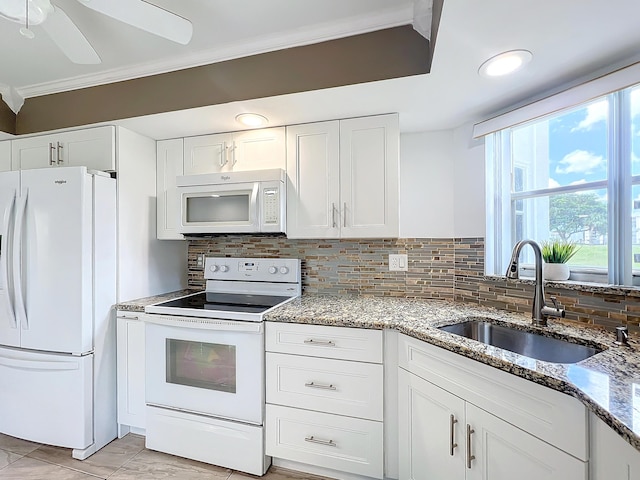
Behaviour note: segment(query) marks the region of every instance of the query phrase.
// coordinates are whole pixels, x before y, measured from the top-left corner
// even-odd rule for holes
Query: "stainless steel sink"
[[[553,363],[575,363],[590,357],[603,350],[537,334],[491,323],[486,321],[473,320],[448,326],[438,327],[442,330],[529,357]]]

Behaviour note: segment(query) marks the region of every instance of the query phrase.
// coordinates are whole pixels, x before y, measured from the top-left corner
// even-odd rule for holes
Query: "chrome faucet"
[[[565,317],[565,310],[558,303],[555,297],[550,297],[554,306],[549,306],[545,300],[542,276],[542,265],[543,263],[541,250],[538,244],[531,240],[522,240],[515,245],[513,251],[509,266],[506,273],[508,279],[519,279],[519,255],[522,248],[527,244],[531,246],[534,251],[535,259],[535,286],[532,311],[532,324],[538,326],[547,326],[547,321],[549,316],[558,317]]]

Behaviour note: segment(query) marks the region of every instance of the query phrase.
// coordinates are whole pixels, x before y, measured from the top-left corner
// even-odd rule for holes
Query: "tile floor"
[[[0,480],[94,480],[98,479],[121,480],[144,480],[167,479],[194,480],[255,480],[261,478],[265,480],[320,480],[324,478],[273,467],[262,477],[256,477],[227,469],[144,449],[144,437],[132,434],[114,441],[84,461],[79,461],[72,458],[70,449],[37,444],[0,434]]]

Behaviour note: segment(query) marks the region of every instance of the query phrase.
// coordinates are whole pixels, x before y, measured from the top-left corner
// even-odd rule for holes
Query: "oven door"
[[[257,201],[260,183],[256,182],[235,184],[216,185],[179,186],[177,190],[180,197],[181,209],[181,217],[179,232],[184,234],[203,233],[229,233],[260,232],[260,221]]]
[[[150,405],[182,410],[259,425],[263,424],[264,386],[264,336],[262,323],[239,322],[147,315],[145,324],[146,372],[146,403]]]

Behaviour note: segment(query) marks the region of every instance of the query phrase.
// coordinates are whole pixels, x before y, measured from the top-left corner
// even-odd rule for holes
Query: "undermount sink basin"
[[[590,357],[602,351],[599,349],[537,334],[491,323],[486,321],[474,320],[447,326],[439,327],[440,330],[455,334],[529,357],[553,363],[575,363]]]

